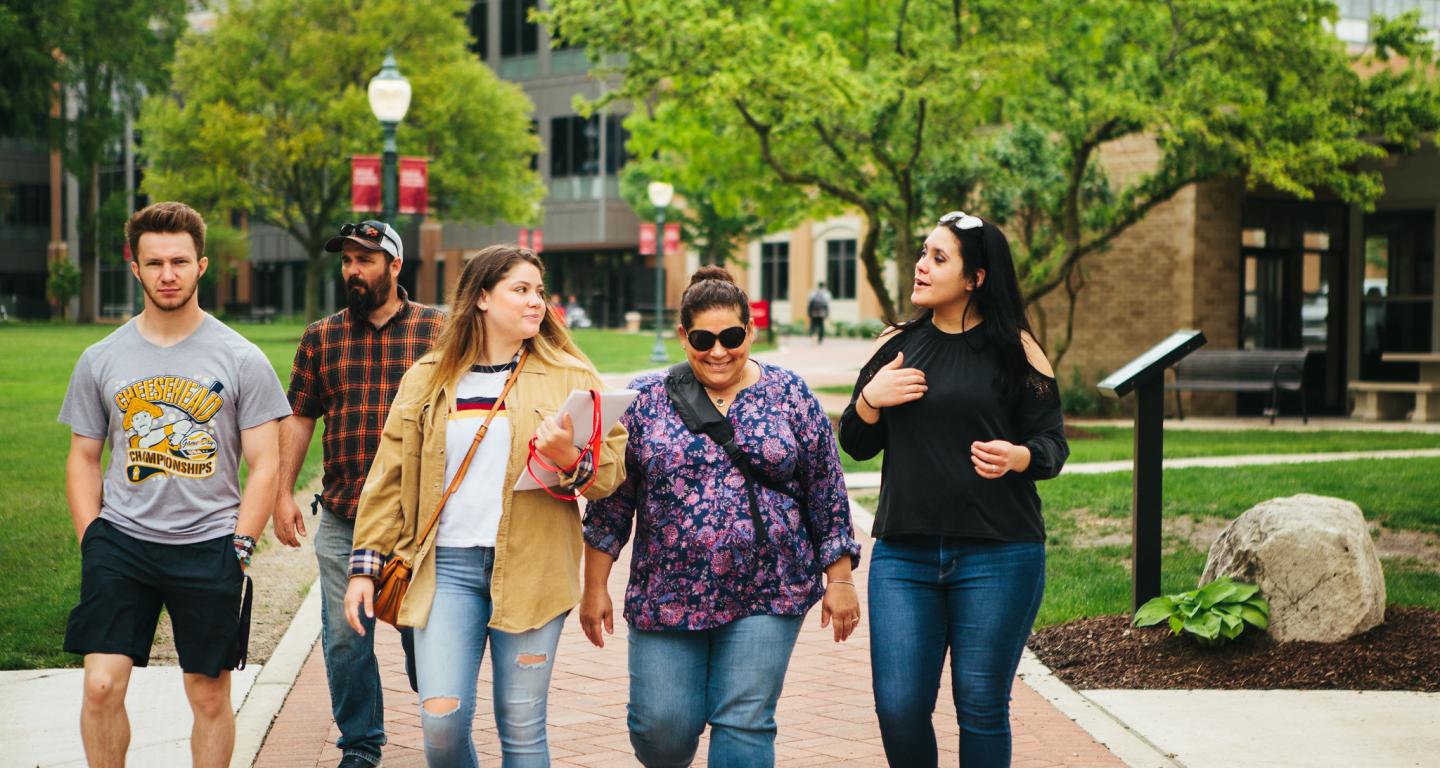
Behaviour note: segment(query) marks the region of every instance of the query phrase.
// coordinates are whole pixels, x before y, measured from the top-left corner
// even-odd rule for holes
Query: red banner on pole
[[[517,235],[517,245],[521,248],[530,248],[530,230],[522,228],[519,231]]]
[[[532,248],[536,253],[540,253],[544,251],[543,242],[543,231],[540,229],[534,229],[532,237]]]
[[[680,227],[678,223],[667,223],[664,228],[664,253],[677,253],[680,247]]]
[[[765,300],[749,301],[751,319],[757,329],[767,329],[770,324],[770,302]]]
[[[422,215],[428,213],[428,159],[423,157],[400,157],[398,169],[398,200],[397,213],[404,215]]]
[[[354,155],[352,159],[352,211],[357,212],[373,212],[381,210],[381,157],[373,155]]]
[[[639,255],[654,255],[656,251],[656,229],[655,224],[642,222],[640,225],[639,236]]]

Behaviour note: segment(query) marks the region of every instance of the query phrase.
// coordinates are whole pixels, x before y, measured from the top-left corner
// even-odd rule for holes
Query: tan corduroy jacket
[[[563,367],[529,355],[505,403],[511,426],[511,457],[505,474],[502,515],[499,524],[491,585],[493,609],[489,627],[512,633],[538,628],[580,602],[580,560],[583,544],[577,503],[556,500],[542,490],[511,491],[525,467],[529,441],[542,415],[553,415],[573,390],[604,389],[596,374],[577,360]],[[433,553],[435,531],[423,542],[417,541],[443,493],[447,416],[455,407],[454,387],[446,387],[432,403],[421,401],[435,366],[433,354],[421,358],[402,378],[384,427],[382,437],[360,497],[352,545],[357,553],[366,550],[405,557],[413,564],[412,582],[399,611],[399,624],[422,628],[427,622],[437,580]],[[617,424],[602,443],[592,486],[583,495],[594,500],[609,495],[624,479],[625,429]]]

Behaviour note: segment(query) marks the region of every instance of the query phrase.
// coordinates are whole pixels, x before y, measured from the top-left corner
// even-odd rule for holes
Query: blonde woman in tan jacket
[[[553,417],[572,390],[603,388],[595,370],[545,303],[542,261],[529,249],[495,245],[472,257],[461,274],[446,325],[434,350],[416,363],[402,379],[359,501],[345,610],[350,624],[361,634],[373,618],[375,582],[387,555],[405,557],[414,567],[412,583],[399,609],[399,623],[414,627],[418,681],[427,761],[430,766],[478,766],[471,734],[479,666],[488,640],[494,672],[494,708],[505,766],[549,765],[545,723],[547,693],[557,644],[566,615],[580,600],[581,523],[574,497],[604,498],[624,480],[625,429],[615,426],[593,454],[575,449],[570,419]],[[562,492],[511,491],[529,459],[532,435],[536,453],[561,471]],[[429,535],[421,538],[444,492],[458,473],[462,477]],[[487,416],[490,424],[465,472],[460,470],[466,452]]]

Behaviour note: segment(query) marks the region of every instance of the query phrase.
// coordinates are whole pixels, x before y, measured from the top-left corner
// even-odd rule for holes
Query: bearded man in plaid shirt
[[[276,537],[288,546],[298,546],[306,531],[303,515],[293,496],[293,487],[313,435],[316,419],[324,417],[323,456],[323,488],[310,507],[321,515],[315,540],[322,595],[323,648],[334,719],[340,731],[341,768],[362,768],[379,764],[385,737],[381,683],[374,648],[373,618],[364,637],[348,628],[343,609],[358,499],[402,375],[431,348],[445,317],[440,310],[410,302],[397,280],[403,260],[403,244],[393,228],[377,220],[345,225],[326,243],[325,251],[342,253],[342,272],[347,290],[348,308],[311,324],[305,331],[295,357],[288,395],[293,413],[281,426],[281,477],[274,518]],[[415,685],[409,631],[404,630],[404,639],[412,689]]]

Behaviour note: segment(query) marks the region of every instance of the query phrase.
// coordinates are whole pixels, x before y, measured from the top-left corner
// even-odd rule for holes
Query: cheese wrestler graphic
[[[214,458],[219,448],[213,432],[204,425],[214,416],[222,403],[223,384],[217,380],[205,388],[192,379],[170,376],[156,376],[131,384],[115,395],[116,404],[124,410],[122,426],[128,437],[126,477],[135,484],[159,475],[199,478],[211,476],[216,468]]]

